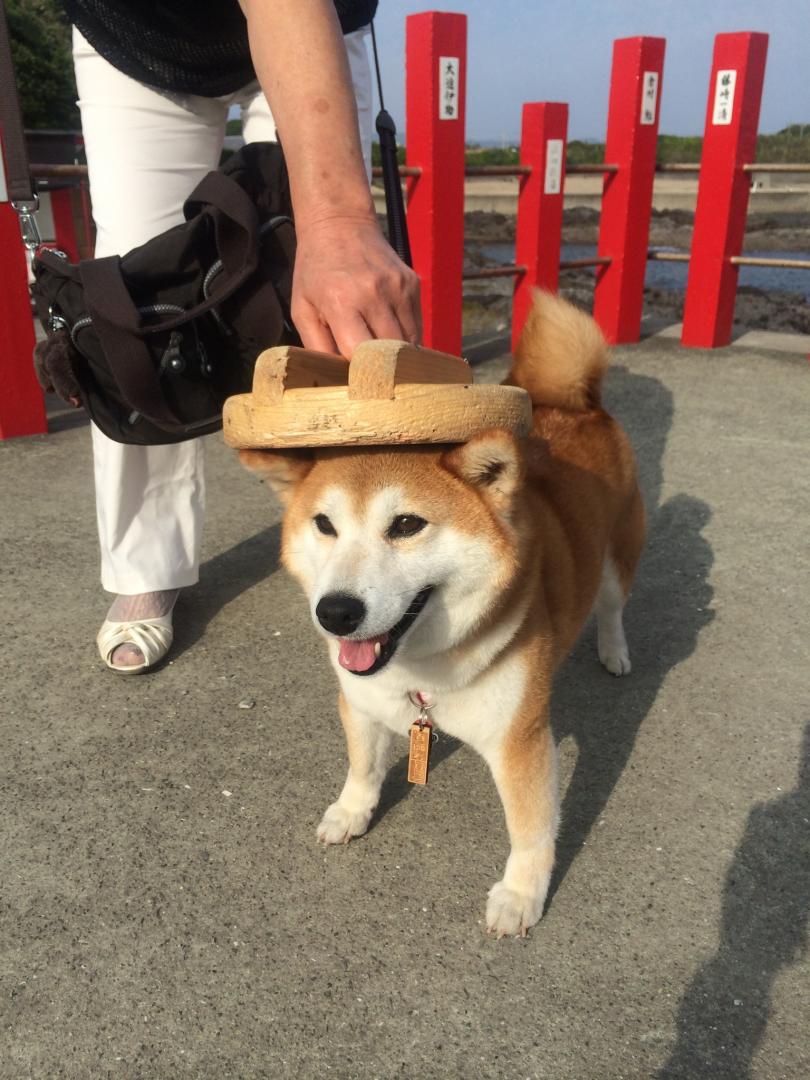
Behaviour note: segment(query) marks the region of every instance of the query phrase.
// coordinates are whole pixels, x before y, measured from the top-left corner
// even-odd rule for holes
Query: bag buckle
[[[35,193],[30,200],[11,201],[11,206],[18,215],[21,234],[23,243],[28,251],[33,252],[42,244],[42,238],[37,223],[36,214],[39,208],[39,198]]]

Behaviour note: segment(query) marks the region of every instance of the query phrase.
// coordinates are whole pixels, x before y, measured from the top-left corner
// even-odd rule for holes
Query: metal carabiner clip
[[[36,214],[39,208],[39,200],[36,193],[31,200],[17,201],[12,201],[11,205],[18,216],[23,244],[30,252],[34,252],[42,243],[42,238],[37,223]]]

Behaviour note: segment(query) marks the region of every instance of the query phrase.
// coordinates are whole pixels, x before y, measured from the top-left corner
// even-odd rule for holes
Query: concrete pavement
[[[810,731],[807,644],[808,367],[802,356],[740,346],[708,354],[660,338],[616,350],[606,396],[637,447],[651,532],[626,618],[634,672],[618,681],[599,668],[591,627],[561,673],[554,700],[554,726],[561,753],[564,810],[553,896],[545,918],[526,940],[493,942],[483,933],[485,891],[500,875],[507,844],[491,778],[473,752],[443,738],[427,789],[408,789],[400,746],[373,826],[366,838],[324,853],[314,842],[314,826],[342,783],[345,762],[333,678],[296,586],[277,568],[279,512],[269,495],[213,436],[208,449],[209,515],[201,583],[180,599],[172,663],[150,676],[126,679],[105,672],[92,643],[106,606],[98,585],[87,428],[65,412],[51,435],[0,444],[2,643],[0,755],[0,1076],[4,1078],[485,1077],[616,1080],[621,1078],[798,1080],[810,1074],[807,924],[810,899]],[[481,371],[494,378],[503,364],[491,360]]]

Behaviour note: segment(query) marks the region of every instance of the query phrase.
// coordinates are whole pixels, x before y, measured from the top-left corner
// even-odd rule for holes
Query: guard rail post
[[[532,289],[539,287],[555,292],[558,286],[563,207],[568,109],[567,103],[527,103],[523,105],[520,150],[520,163],[531,170],[520,177],[516,230],[515,263],[526,268],[525,273],[516,275],[512,317],[512,348],[514,352],[531,305]]]
[[[0,441],[12,437],[48,433],[43,394],[34,375],[32,356],[35,340],[28,284],[28,273],[24,247],[21,240],[18,216],[9,202],[4,160],[0,141],[0,264],[3,268],[3,286],[0,290]]]
[[[605,154],[606,162],[618,164],[618,171],[605,175],[600,222],[598,256],[610,258],[610,263],[598,268],[594,297],[594,316],[611,344],[635,342],[639,339],[656,158],[665,47],[665,39],[654,37],[633,37],[614,41]]]
[[[457,355],[461,353],[463,244],[464,237],[465,97],[467,18],[464,14],[428,12],[407,16],[406,89],[407,165],[421,168],[421,175],[407,178],[408,222],[414,267],[421,280],[424,345]]]
[[[76,188],[69,184],[62,186],[56,186],[50,189],[50,200],[54,229],[54,234],[56,247],[64,252],[71,262],[77,262],[81,259],[77,233],[74,206]]]
[[[681,340],[683,346],[713,348],[730,342],[739,269],[730,260],[742,251],[750,187],[749,177],[742,167],[755,159],[758,122],[768,44],[768,34],[745,32],[716,35],[710,82]]]

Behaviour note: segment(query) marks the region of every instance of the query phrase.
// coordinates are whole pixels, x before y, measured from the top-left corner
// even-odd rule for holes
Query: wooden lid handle
[[[257,403],[267,404],[280,402],[285,391],[289,389],[348,385],[349,363],[341,356],[317,352],[293,346],[280,346],[263,351],[256,361],[253,382],[253,395]]]
[[[351,400],[373,399],[394,400],[396,386],[402,384],[467,384],[472,382],[472,374],[468,363],[461,358],[395,340],[370,340],[360,344],[353,352],[348,375],[348,395]]]
[[[352,400],[394,400],[396,386],[406,384],[470,384],[473,380],[469,364],[461,358],[394,340],[370,340],[360,344],[355,350],[350,363],[340,356],[289,346],[280,346],[263,351],[257,359],[253,382],[253,397],[257,404],[280,403],[286,390],[348,385],[348,397]]]

